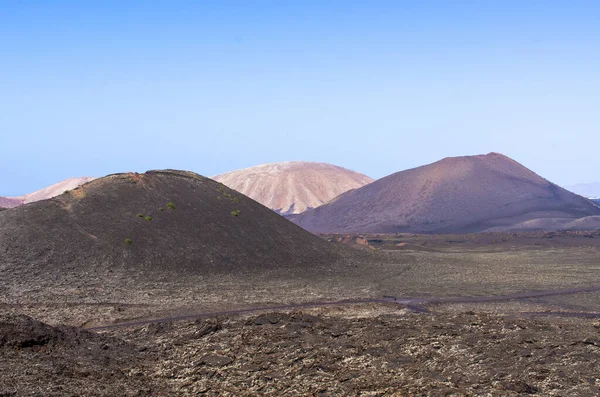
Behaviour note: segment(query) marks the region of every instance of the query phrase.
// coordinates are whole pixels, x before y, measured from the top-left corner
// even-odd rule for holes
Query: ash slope
[[[555,228],[561,229],[563,225],[579,218],[600,215],[600,209],[584,198],[574,194],[548,181],[506,156],[496,153],[485,155],[447,158],[432,164],[392,174],[362,188],[346,193],[318,208],[290,218],[296,223],[311,232],[350,232],[391,233],[395,232],[450,233],[481,232],[493,228],[508,230],[514,225],[519,225],[516,229],[523,230],[523,222],[539,219],[558,219]],[[547,227],[550,222],[536,222],[531,229],[536,229],[540,223]]]
[[[361,187],[373,181],[370,177],[344,168],[325,163],[311,162],[282,162],[262,165],[234,171],[212,177],[216,180],[248,196],[279,213],[285,215],[302,213],[308,209],[315,208],[329,201],[335,197],[347,191]]]
[[[56,274],[65,271],[85,272],[112,269],[127,269],[134,273],[151,272],[176,273],[183,270],[199,275],[223,271],[281,268],[298,269],[326,264],[342,247],[334,246],[307,232],[254,201],[210,179],[188,172],[167,170],[113,175],[97,179],[83,186],[54,198],[0,212],[0,263],[6,269],[30,269],[40,272],[50,271]]]
[[[51,198],[59,195],[67,190],[71,190],[79,186],[91,181],[96,178],[90,177],[79,177],[75,178],[70,178],[34,192],[22,196],[12,197],[6,197],[0,196],[0,207],[13,208],[25,204]]]

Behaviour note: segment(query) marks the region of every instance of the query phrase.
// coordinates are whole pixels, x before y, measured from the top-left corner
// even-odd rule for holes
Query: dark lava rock
[[[134,395],[145,396],[160,391],[145,373],[146,356],[138,351],[136,347],[119,339],[97,334],[80,328],[64,326],[52,326],[23,315],[5,315],[0,317],[0,396],[62,396],[66,395],[97,396]],[[135,373],[135,377],[128,374]]]
[[[524,394],[535,394],[539,392],[538,388],[527,383],[521,380],[513,382],[503,382],[502,385],[506,390]]]
[[[221,367],[229,364],[233,362],[233,359],[229,357],[225,356],[217,355],[207,355],[205,356],[204,356],[199,360],[198,365],[207,365],[215,367]]]

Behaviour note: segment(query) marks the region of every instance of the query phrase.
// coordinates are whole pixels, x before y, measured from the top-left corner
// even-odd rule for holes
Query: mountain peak
[[[358,188],[373,181],[370,177],[338,166],[319,162],[288,161],[276,163],[263,164],[218,175],[212,178],[233,189],[237,190],[279,213],[284,214],[295,214],[300,213],[310,208],[315,208],[325,203],[346,191]]]
[[[428,232],[433,233],[482,231],[498,226],[521,222],[528,219],[557,217],[574,218],[600,214],[600,210],[588,201],[555,185],[508,157],[498,153],[483,155],[446,158],[431,164],[395,173],[356,190],[346,193],[333,202],[295,217],[293,221],[312,232]]]

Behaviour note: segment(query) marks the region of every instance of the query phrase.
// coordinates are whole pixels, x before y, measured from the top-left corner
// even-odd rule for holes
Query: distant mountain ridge
[[[233,171],[212,177],[215,180],[250,197],[269,208],[283,215],[297,214],[319,206],[347,191],[361,187],[373,181],[370,177],[347,169],[326,163],[291,161],[261,165]]]
[[[600,182],[595,182],[593,183],[585,183],[577,184],[564,187],[568,190],[585,197],[590,198],[600,199]]]
[[[561,221],[549,225],[558,228],[580,218],[600,215],[600,209],[584,198],[570,192],[546,180],[515,161],[499,153],[483,155],[446,158],[435,163],[389,175],[361,188],[343,194],[334,200],[318,208],[290,217],[292,221],[312,232],[333,233],[355,232],[360,233],[392,233],[401,232],[432,233],[479,232],[489,230],[510,230],[512,226],[519,230],[527,229],[527,222],[538,219],[556,219]],[[533,222],[528,230],[536,230],[548,226],[548,222]],[[596,218],[582,223],[593,228]]]
[[[22,196],[12,197],[6,197],[0,196],[0,207],[9,208],[13,208],[25,204],[55,197],[67,190],[71,190],[95,179],[92,177],[78,177],[66,179],[60,182],[31,193]]]

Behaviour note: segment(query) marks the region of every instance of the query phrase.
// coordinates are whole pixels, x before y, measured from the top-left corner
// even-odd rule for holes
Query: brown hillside
[[[160,272],[187,271],[197,273],[284,267],[292,270],[323,265],[333,258],[336,247],[314,236],[254,201],[210,179],[188,172],[167,170],[113,175],[98,179],[54,198],[0,212],[0,262],[5,268],[28,269],[45,272],[49,270],[86,272],[95,269],[127,269],[137,272]]]
[[[407,232],[439,233],[484,231],[490,228],[501,226],[508,230],[512,224],[521,224],[530,219],[561,218],[575,219],[587,216],[600,215],[600,209],[587,200],[568,191],[544,179],[506,156],[496,153],[485,155],[447,158],[432,164],[392,174],[359,189],[345,193],[331,202],[292,218],[294,222],[313,232],[370,232],[374,233]]]
[[[329,164],[314,162],[284,162],[280,163],[267,164],[234,171],[212,177],[216,180],[248,196],[279,213],[284,215],[301,213],[311,208],[315,208],[329,201],[335,197],[347,191],[361,187],[373,181],[370,177],[347,169]]]

